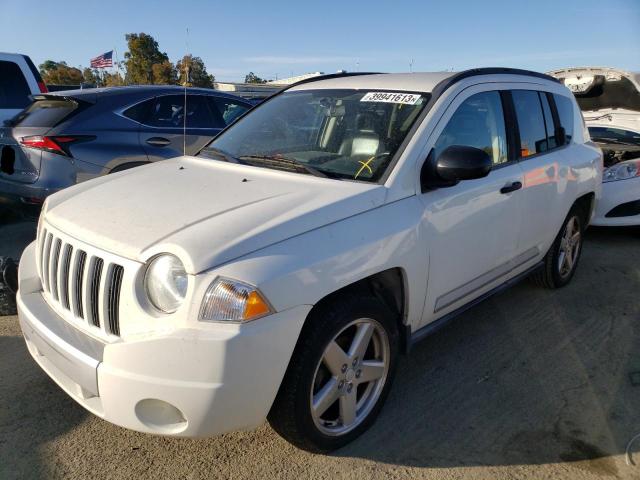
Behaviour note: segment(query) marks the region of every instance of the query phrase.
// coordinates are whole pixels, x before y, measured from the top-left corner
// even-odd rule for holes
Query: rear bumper
[[[27,248],[20,264],[20,288],[17,297],[20,324],[30,353],[43,370],[76,401],[93,413],[110,422],[137,431],[174,436],[195,437],[211,436],[234,430],[255,428],[264,422],[284,375],[300,331],[311,306],[299,306],[244,325],[205,324],[202,328],[180,328],[160,334],[152,334],[110,343],[95,339],[58,316],[49,306],[40,292],[33,262],[34,248],[34,243]]]
[[[53,193],[78,183],[78,178],[86,175],[97,176],[103,173],[103,168],[76,159],[72,159],[52,153],[42,152],[40,171],[36,180],[32,183],[25,183],[17,181],[10,175],[0,175],[0,195],[7,198],[22,201],[26,199],[32,199],[33,203],[41,202]]]
[[[596,212],[591,224],[595,226],[640,226],[640,214],[619,216],[606,216],[615,208],[621,205],[640,200],[640,177],[612,182],[603,183],[602,190],[602,196],[596,207]]]

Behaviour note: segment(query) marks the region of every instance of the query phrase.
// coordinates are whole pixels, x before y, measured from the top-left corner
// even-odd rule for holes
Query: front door
[[[509,154],[502,97],[499,91],[482,91],[481,85],[460,94],[446,111],[441,122],[445,125],[434,144],[431,154],[436,158],[449,145],[461,145],[479,148],[488,153],[493,161],[493,169],[486,178],[462,181],[455,186],[429,191],[421,195],[425,208],[422,224],[428,243],[429,258],[428,287],[422,323],[425,324],[443,316],[493,288],[527,260],[517,250],[518,233],[522,220],[521,187],[524,178],[520,166]]]
[[[217,111],[212,111],[204,95],[186,95],[177,94],[160,96],[155,98],[147,115],[147,119],[140,128],[139,135],[140,141],[147,154],[149,160],[153,161],[180,156],[185,152],[188,156],[196,153],[202,148],[220,131],[224,124]],[[186,102],[186,119],[184,114],[185,109]]]

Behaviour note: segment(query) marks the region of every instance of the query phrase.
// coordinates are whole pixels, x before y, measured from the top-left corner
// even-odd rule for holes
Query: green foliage
[[[40,73],[44,82],[48,84],[67,85],[80,85],[83,81],[83,74],[78,68],[70,67],[64,62],[56,62],[51,60],[47,60],[39,66]]]
[[[267,82],[267,80],[261,78],[252,72],[248,72],[250,73],[245,76],[245,83],[259,84],[263,84]]]
[[[158,44],[153,37],[145,33],[133,33],[124,35],[128,45],[128,50],[125,54],[126,76],[126,80],[128,84],[174,84],[177,80],[175,69],[169,60],[166,52],[160,52]]]
[[[182,85],[206,88],[212,88],[216,78],[212,75],[207,73],[203,60],[199,57],[188,54],[176,63],[176,69],[178,73],[178,83]]]

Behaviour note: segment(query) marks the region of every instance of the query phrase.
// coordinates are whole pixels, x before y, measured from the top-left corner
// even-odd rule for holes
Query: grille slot
[[[43,243],[43,248],[42,261],[41,272],[43,284],[45,290],[49,291],[49,273],[50,259],[51,245],[53,237],[51,233],[46,233],[46,237]]]
[[[102,258],[94,257],[90,279],[89,307],[90,313],[90,318],[93,325],[100,327],[99,299],[99,295],[103,263]]]
[[[111,274],[109,278],[109,282],[107,304],[107,315],[109,331],[115,335],[119,335],[119,305],[120,293],[124,271],[123,267],[114,264],[111,269]]]
[[[58,273],[59,261],[61,246],[61,240],[57,238],[54,242],[53,250],[51,255],[50,264],[50,285],[51,293],[54,299],[57,300],[59,299],[58,290]]]
[[[70,244],[66,244],[63,251],[61,263],[62,263],[61,277],[61,281],[59,287],[59,295],[62,305],[68,310],[70,309],[69,298],[69,274],[71,262],[72,248]]]
[[[86,253],[80,249],[77,253],[74,283],[74,287],[75,297],[74,302],[75,310],[75,314],[82,319],[84,319],[83,302],[83,282],[86,259]]]
[[[43,228],[38,242],[40,275],[44,295],[53,306],[58,305],[60,310],[67,311],[72,318],[83,321],[88,325],[99,328],[106,334],[120,336],[119,314],[120,298],[125,271],[124,267],[105,258],[99,254],[88,253],[73,242],[68,243],[54,233]]]

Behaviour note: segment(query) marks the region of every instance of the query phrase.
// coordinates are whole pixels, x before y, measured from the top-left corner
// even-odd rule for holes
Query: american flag
[[[90,60],[90,64],[91,68],[105,68],[113,66],[112,55],[113,57],[113,51],[109,51],[101,55]]]

